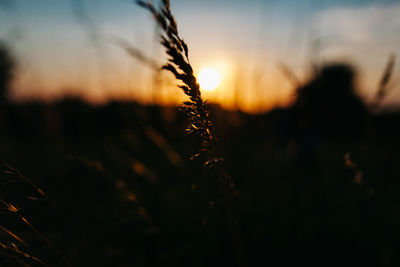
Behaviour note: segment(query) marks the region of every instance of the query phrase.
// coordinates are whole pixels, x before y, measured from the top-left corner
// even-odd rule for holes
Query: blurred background
[[[0,266],[252,266],[256,265],[291,266],[298,263],[313,266],[399,266],[400,214],[400,70],[398,66],[400,41],[400,3],[395,0],[316,1],[312,0],[233,0],[171,1],[171,8],[178,24],[179,33],[188,45],[190,61],[202,88],[202,96],[207,99],[218,139],[218,152],[224,159],[224,166],[236,183],[241,235],[240,251],[234,251],[217,171],[203,168],[200,161],[188,160],[200,149],[199,139],[185,134],[188,119],[177,108],[186,99],[172,75],[159,69],[168,59],[159,41],[160,31],[147,11],[129,0],[0,0],[0,207]],[[204,79],[200,79],[202,70],[213,70]],[[207,82],[216,83],[208,89]]]
[[[398,36],[399,23],[399,3],[394,0],[313,1],[309,0],[293,1],[182,1],[178,0],[171,3],[182,35],[190,46],[190,57],[196,71],[206,67],[216,68],[222,77],[218,90],[204,94],[209,99],[231,109],[237,107],[248,112],[267,111],[275,107],[288,105],[293,98],[294,86],[281,69],[286,65],[301,82],[311,75],[312,64],[322,64],[328,61],[344,61],[355,64],[361,74],[358,78],[359,93],[367,102],[372,99],[388,54],[397,52],[400,40]],[[135,100],[144,103],[159,103],[166,104],[177,103],[179,96],[169,76],[160,78],[161,85],[154,86],[152,71],[166,59],[158,42],[158,32],[150,16],[128,0],[107,1],[75,0],[47,1],[3,0],[1,6],[1,22],[0,35],[2,42],[10,47],[18,63],[18,67],[10,94],[11,99],[18,101],[36,99],[50,101],[68,95],[78,96],[94,103],[103,103],[112,99]],[[129,44],[144,58],[132,58],[120,47]],[[390,98],[385,99],[385,105],[398,105],[400,93],[396,90]],[[147,64],[143,64],[143,59],[148,59]]]

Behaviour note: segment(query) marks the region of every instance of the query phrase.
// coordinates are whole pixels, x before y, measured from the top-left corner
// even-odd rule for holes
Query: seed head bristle
[[[138,5],[146,9],[151,13],[161,30],[160,43],[164,47],[169,61],[161,68],[172,73],[182,84],[177,86],[182,89],[183,93],[189,97],[189,100],[182,103],[180,110],[186,113],[189,122],[186,130],[188,134],[196,135],[200,136],[202,146],[199,153],[190,158],[197,158],[201,155],[205,155],[205,159],[204,166],[211,167],[220,163],[222,159],[217,157],[215,152],[216,138],[214,132],[214,127],[209,118],[209,112],[206,103],[201,96],[200,86],[193,72],[193,69],[190,63],[189,58],[188,46],[179,35],[176,21],[171,12],[169,1],[162,1],[161,5],[158,9],[150,2],[146,2],[137,0]]]

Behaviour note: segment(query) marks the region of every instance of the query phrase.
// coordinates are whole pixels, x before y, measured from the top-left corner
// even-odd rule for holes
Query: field
[[[21,213],[56,247],[58,253],[77,265],[132,266],[172,265],[177,266],[232,265],[235,260],[232,251],[224,202],[219,190],[215,171],[203,168],[199,162],[187,160],[196,148],[196,140],[184,135],[185,117],[173,107],[142,106],[134,103],[113,103],[103,107],[95,108],[76,100],[66,100],[54,105],[32,104],[13,107],[7,111],[12,115],[12,124],[3,124],[1,157],[47,193],[45,198],[19,176],[6,172],[10,167],[2,166],[2,196],[21,209]],[[299,140],[292,136],[283,141],[278,128],[284,119],[284,110],[279,110],[261,115],[249,115],[224,111],[215,106],[212,111],[218,135],[220,153],[225,155],[225,166],[237,184],[239,195],[237,199],[243,243],[250,266],[262,260],[267,264],[286,265],[302,262],[315,266],[332,264],[378,266],[387,261],[393,267],[397,259],[399,191],[398,171],[399,159],[397,138],[399,130],[392,127],[399,116],[380,116],[373,119],[383,129],[370,138],[354,139],[335,138],[323,139],[310,151],[304,152]],[[59,266],[61,258],[15,216],[4,211],[2,225],[19,236],[33,247],[29,251],[39,258],[45,258]],[[346,166],[345,156],[348,152],[357,167]],[[356,171],[362,171],[362,177],[356,178]]]
[[[189,100],[179,105],[148,105],[133,101],[112,101],[103,105],[91,105],[78,98],[67,98],[52,102],[30,101],[16,104],[0,97],[0,207],[0,266],[240,266],[399,266],[400,214],[400,113],[396,109],[376,112],[384,97],[394,68],[394,57],[390,57],[373,103],[366,103],[355,92],[353,68],[343,63],[327,64],[319,68],[311,79],[296,88],[296,99],[291,105],[257,114],[251,114],[236,110],[227,110],[214,103],[205,103],[188,57],[188,47],[179,35],[167,1],[163,1],[161,12],[146,2],[138,3],[152,13],[164,38],[161,43],[170,57],[163,69],[172,73]],[[1,92],[7,90],[9,76],[6,69],[0,69],[4,81],[0,86]]]

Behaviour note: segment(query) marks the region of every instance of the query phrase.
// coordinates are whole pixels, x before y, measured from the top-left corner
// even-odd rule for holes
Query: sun
[[[215,89],[217,87],[221,80],[221,78],[218,72],[213,68],[203,68],[199,73],[197,77],[197,79],[200,85],[201,89],[208,90],[206,91],[211,91]]]

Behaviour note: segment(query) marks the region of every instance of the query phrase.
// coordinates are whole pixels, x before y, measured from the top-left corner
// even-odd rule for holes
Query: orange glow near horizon
[[[154,82],[154,74],[151,70],[143,69],[130,75],[130,70],[121,68],[113,77],[105,76],[91,72],[81,73],[83,78],[72,80],[53,75],[50,83],[41,83],[35,76],[17,75],[14,85],[14,89],[11,95],[13,99],[21,101],[30,100],[41,100],[48,101],[57,100],[67,97],[78,97],[93,104],[102,104],[112,101],[136,101],[144,104],[177,105],[188,99],[177,86],[178,83],[172,75],[167,72],[159,72],[158,83]],[[193,68],[201,72],[207,69],[204,80],[211,79],[215,86],[215,90],[202,90],[202,97],[211,103],[220,104],[224,109],[233,110],[240,110],[251,113],[268,111],[276,106],[287,104],[286,100],[294,88],[284,88],[285,80],[277,72],[269,73],[265,70],[265,79],[254,79],[248,63],[233,62],[226,58],[208,60],[204,58],[193,57]],[[202,89],[206,89],[203,82],[198,78]],[[35,89],[27,91],[27,88]]]

